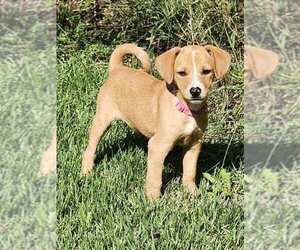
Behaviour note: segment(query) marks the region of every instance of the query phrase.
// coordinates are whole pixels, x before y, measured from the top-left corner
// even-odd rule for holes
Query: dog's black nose
[[[201,89],[198,87],[193,87],[190,89],[190,93],[192,96],[192,98],[198,98],[199,97],[201,93]]]

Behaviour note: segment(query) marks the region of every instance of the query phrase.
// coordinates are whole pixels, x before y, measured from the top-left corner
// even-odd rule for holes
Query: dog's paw
[[[90,175],[93,167],[93,161],[90,162],[84,161],[83,160],[80,174],[81,177],[85,177]]]
[[[80,176],[82,177],[86,177],[90,175],[91,173],[91,169],[89,169],[82,167],[81,169]]]
[[[147,199],[153,202],[157,201],[160,197],[161,191],[160,193],[160,188],[156,189],[158,188],[147,188],[146,186],[145,191],[145,192]]]
[[[93,167],[93,161],[89,161],[83,160],[80,174],[81,177],[85,177],[90,175]]]
[[[87,176],[90,175],[91,172],[94,165],[94,155],[87,151],[86,151],[83,156],[82,162],[81,173],[81,177]]]
[[[193,182],[185,182],[184,184],[183,182],[183,186],[185,190],[185,191],[192,195],[196,195],[197,193],[197,187],[195,183]]]

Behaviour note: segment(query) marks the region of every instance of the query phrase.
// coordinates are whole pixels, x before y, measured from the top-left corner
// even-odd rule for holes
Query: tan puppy
[[[245,83],[247,84],[251,82],[250,80],[254,77],[256,79],[262,79],[268,76],[274,71],[277,66],[279,62],[279,56],[275,53],[269,50],[254,47],[250,46],[245,46],[244,64],[245,72]]]
[[[124,121],[131,127],[137,130],[150,139],[148,143],[148,155],[147,172],[145,189],[147,197],[152,200],[159,198],[162,181],[163,164],[166,156],[176,143],[184,146],[183,169],[183,184],[187,191],[193,194],[196,190],[195,180],[197,161],[201,146],[203,134],[207,126],[208,119],[205,107],[209,91],[214,79],[219,79],[228,71],[230,64],[230,55],[223,50],[210,45],[204,46],[187,46],[182,48],[176,47],[167,51],[158,57],[155,64],[164,81],[159,80],[145,72],[149,70],[150,64],[148,55],[140,48],[133,44],[124,44],[116,49],[112,54],[109,65],[109,78],[100,89],[97,100],[97,110],[91,127],[88,145],[84,153],[81,174],[86,176],[93,168],[96,147],[100,138],[113,120],[120,119]],[[142,63],[144,70],[138,70],[126,67],[122,63],[123,56],[129,53],[134,54]]]

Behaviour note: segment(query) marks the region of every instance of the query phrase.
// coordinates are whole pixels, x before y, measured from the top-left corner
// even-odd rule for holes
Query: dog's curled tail
[[[134,44],[124,44],[119,46],[113,51],[113,52],[110,58],[109,65],[109,72],[110,72],[115,68],[125,66],[123,63],[123,57],[128,54],[132,54],[134,55],[141,61],[143,68],[144,71],[149,72],[150,70],[151,65],[150,63],[150,59],[147,53],[141,48]]]

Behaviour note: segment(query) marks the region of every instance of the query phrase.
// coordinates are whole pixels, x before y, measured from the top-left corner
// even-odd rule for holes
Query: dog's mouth
[[[196,104],[194,105],[198,104],[202,104],[205,99],[206,98],[192,98],[188,100],[191,104]]]
[[[194,99],[190,99],[190,102],[194,104],[200,103],[198,104],[202,103],[203,100],[200,98],[192,98]]]

